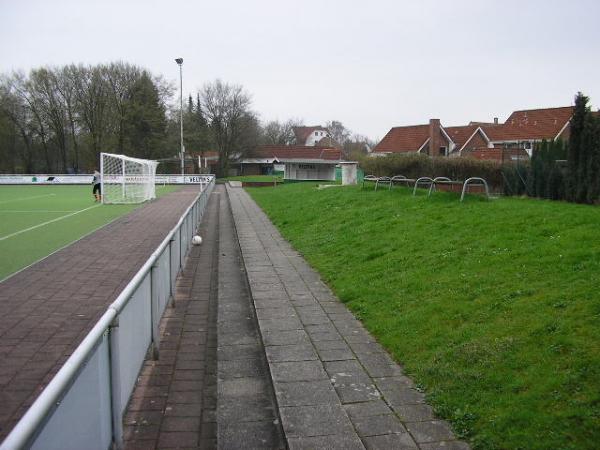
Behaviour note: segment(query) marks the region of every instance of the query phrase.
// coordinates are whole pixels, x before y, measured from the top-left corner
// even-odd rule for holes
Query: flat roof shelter
[[[271,173],[275,165],[284,165],[284,179],[288,180],[317,181],[336,181],[336,167],[342,160],[342,153],[339,149],[329,148],[298,146],[263,146],[257,150],[253,156],[240,161],[242,175],[255,175]]]
[[[284,179],[295,180],[322,180],[335,181],[335,169],[338,162],[332,161],[334,162],[318,160],[305,160],[301,161],[286,161],[285,166]]]

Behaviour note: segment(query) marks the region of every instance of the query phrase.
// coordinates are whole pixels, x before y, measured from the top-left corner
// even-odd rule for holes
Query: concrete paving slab
[[[460,441],[442,441],[441,442],[429,443],[425,443],[419,445],[422,450],[468,450],[470,449],[469,445],[464,442]]]
[[[288,445],[290,450],[313,450],[317,449],[336,450],[364,450],[365,447],[357,436],[352,434],[342,434],[338,435],[317,436],[309,437],[294,437],[288,438]]]
[[[356,418],[362,418],[383,415],[389,415],[390,411],[389,407],[382,399],[372,399],[369,401],[343,405],[346,412],[353,422]]]
[[[328,375],[323,369],[322,363],[319,361],[294,361],[292,362],[274,362],[270,363],[271,374],[274,382],[312,381],[317,380],[328,380]]]
[[[303,344],[275,346],[267,346],[265,349],[268,361],[272,363],[277,362],[304,361],[317,360],[318,358],[314,349],[308,342]]]
[[[413,436],[417,443],[427,443],[443,441],[450,441],[455,439],[450,427],[447,422],[439,420],[429,420],[431,421],[414,422],[405,424],[407,428]]]
[[[338,404],[339,400],[335,391],[327,380],[318,380],[314,381],[280,382],[274,383],[279,406],[311,406],[323,404]]]
[[[371,416],[352,419],[352,421],[360,437],[364,437],[380,435],[395,434],[406,433],[407,431],[403,424],[400,423],[394,415],[385,415]]]
[[[337,434],[353,434],[353,428],[341,405],[316,405],[312,406],[280,407],[281,419],[288,438],[297,437],[302,437],[319,436]]]
[[[282,345],[288,345],[310,343],[308,336],[305,330],[293,330],[289,331],[278,331],[264,332],[262,336],[263,336],[263,341],[265,346]]]
[[[412,438],[409,433],[404,433],[402,434],[391,434],[366,437],[363,438],[363,442],[367,450],[410,450],[419,449],[416,443]]]
[[[272,420],[265,421],[261,421],[245,422],[238,426],[225,428],[219,437],[219,448],[226,450],[237,450],[241,448],[250,450],[279,449],[285,449],[285,445],[275,431]],[[277,442],[276,446],[272,446],[274,442]],[[239,447],[240,443],[243,443],[243,447]]]

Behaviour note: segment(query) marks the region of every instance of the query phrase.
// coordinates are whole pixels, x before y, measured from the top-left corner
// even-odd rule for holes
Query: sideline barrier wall
[[[154,357],[159,355],[159,323],[165,309],[174,292],[176,278],[182,266],[183,258],[189,249],[194,232],[202,217],[215,183],[213,176],[164,240],[95,325],[43,391],[0,446],[0,450],[15,450],[24,448],[65,450],[123,448],[123,416],[148,350],[152,346]]]
[[[68,175],[70,174],[0,174],[0,185],[90,185],[93,178],[93,174]],[[174,174],[170,175],[160,174],[156,174],[155,179],[155,185],[176,184],[199,184],[203,185],[208,184],[214,175],[205,175],[201,174],[191,175],[178,175]]]

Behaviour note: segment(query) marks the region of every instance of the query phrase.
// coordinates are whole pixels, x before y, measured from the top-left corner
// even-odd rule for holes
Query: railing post
[[[182,250],[182,232],[183,222],[178,229],[179,247],[179,271],[181,271],[183,267]]]
[[[159,311],[158,298],[159,294],[157,286],[157,278],[155,275],[156,265],[152,265],[150,272],[150,302],[151,334],[152,356],[155,361],[159,359],[159,345],[160,341],[159,328],[160,316]]]
[[[175,307],[174,284],[173,270],[172,263],[172,245],[175,239],[170,239],[168,247],[169,249],[169,307]]]
[[[119,318],[117,316],[109,327],[108,330],[109,343],[108,341],[109,355],[108,361],[109,367],[110,381],[109,386],[111,405],[112,433],[112,450],[123,450],[123,427],[121,397],[121,383],[120,376],[119,355],[118,334]]]

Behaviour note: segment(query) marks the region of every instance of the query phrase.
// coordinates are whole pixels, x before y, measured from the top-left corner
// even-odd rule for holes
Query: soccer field
[[[69,244],[140,206],[141,205],[104,205],[94,202],[90,186],[0,186],[0,280]],[[157,196],[179,189],[178,186],[157,186]]]

